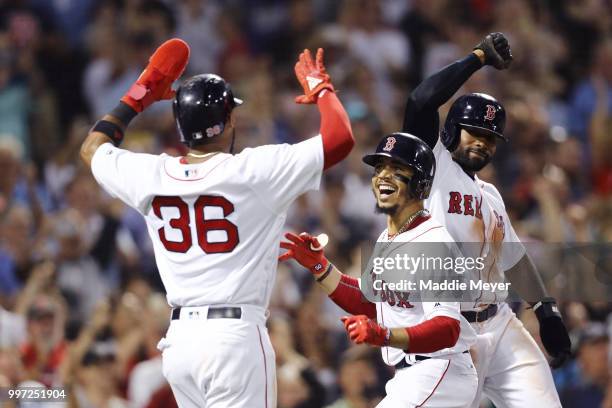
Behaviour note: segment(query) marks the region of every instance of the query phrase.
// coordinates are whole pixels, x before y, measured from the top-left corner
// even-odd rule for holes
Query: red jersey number
[[[198,244],[205,253],[225,253],[232,252],[239,243],[238,227],[226,218],[218,219],[206,219],[204,213],[204,207],[221,207],[224,218],[231,214],[234,210],[234,205],[222,196],[200,196],[194,203],[195,224]],[[168,251],[186,253],[192,246],[191,222],[188,205],[179,196],[156,196],[152,202],[153,211],[157,217],[165,221],[162,215],[161,208],[165,207],[178,208],[179,216],[168,220],[169,227],[180,231],[183,238],[179,241],[171,241],[167,239],[164,227],[158,229],[158,234],[161,242]],[[227,235],[227,240],[222,242],[208,242],[207,232],[216,230],[225,231]]]

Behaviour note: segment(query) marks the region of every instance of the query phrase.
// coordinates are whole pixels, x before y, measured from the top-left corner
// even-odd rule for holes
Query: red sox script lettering
[[[495,119],[496,110],[494,106],[490,105],[486,105],[487,110],[485,115],[483,119],[491,121]]]
[[[383,151],[391,151],[393,148],[396,142],[396,139],[393,137],[388,137],[386,141],[386,143],[384,147],[383,146]]]
[[[474,198],[474,196],[469,194],[462,194],[458,192],[452,191],[449,194],[449,202],[448,213],[453,214],[458,214],[474,216],[482,220],[481,204],[482,206],[482,197],[478,197]]]

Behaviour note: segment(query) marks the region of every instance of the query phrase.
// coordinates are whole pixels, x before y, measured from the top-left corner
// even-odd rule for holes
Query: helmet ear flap
[[[411,195],[414,199],[421,200],[426,199],[429,195],[431,188],[432,180],[424,179],[420,177],[413,177],[410,184]]]
[[[441,139],[448,151],[452,153],[456,149],[459,144],[460,134],[460,128],[458,124],[456,124],[454,120],[447,120],[447,122],[442,130],[441,135]]]

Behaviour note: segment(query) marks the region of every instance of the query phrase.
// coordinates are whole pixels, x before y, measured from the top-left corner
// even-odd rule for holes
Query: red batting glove
[[[319,243],[316,237],[314,237],[307,233],[303,232],[299,236],[292,233],[286,233],[285,238],[290,242],[281,242],[280,247],[288,251],[278,257],[279,261],[284,261],[292,258],[306,268],[310,270],[312,274],[316,275],[320,274],[326,270],[329,264]]]
[[[326,89],[334,93],[334,88],[330,81],[330,77],[327,73],[323,61],[323,56],[324,52],[322,48],[318,48],[316,56],[316,62],[313,62],[310,51],[306,49],[299,55],[299,59],[295,66],[295,73],[298,80],[304,90],[304,95],[296,96],[295,102],[299,104],[313,104],[317,102],[319,92]]]
[[[135,83],[130,88],[126,94],[120,100],[133,108],[137,112],[141,112],[150,105],[156,101],[173,98],[176,92],[171,89],[172,83],[178,79],[184,71],[189,59],[190,50],[188,44],[182,40],[175,38],[165,42],[159,47],[149,59],[149,63]]]
[[[345,316],[341,318],[350,339],[357,344],[365,343],[376,346],[381,347],[388,345],[390,336],[390,330],[387,328],[380,325],[376,322],[365,315],[357,315],[355,316]]]

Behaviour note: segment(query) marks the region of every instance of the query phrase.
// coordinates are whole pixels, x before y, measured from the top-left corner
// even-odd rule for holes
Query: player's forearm
[[[514,267],[504,272],[514,289],[519,295],[524,300],[533,306],[535,303],[548,296],[547,292],[540,275],[529,255],[525,253],[525,254]]]
[[[477,55],[482,55],[481,51],[477,50],[480,54],[473,52],[467,56],[448,65],[424,80],[412,92],[409,98],[418,109],[424,109],[431,108],[436,110],[450,99],[469,78],[475,72],[483,66],[481,58]]]
[[[420,138],[431,147],[435,146],[438,136],[439,121],[437,111],[439,107],[448,101],[476,70],[482,67],[481,54],[484,59],[483,51],[477,50],[467,56],[445,67],[423,81],[412,91],[407,99],[402,130]]]
[[[358,280],[340,272],[334,265],[329,274],[323,279],[319,280],[323,274],[315,275],[318,283],[325,291],[332,301],[348,313],[355,315],[364,314],[371,318],[376,318],[376,308],[375,304],[368,301],[364,298],[359,286]]]
[[[120,101],[117,107],[107,114],[100,120],[96,123],[81,146],[80,153],[81,160],[89,167],[94,154],[98,147],[105,143],[112,143],[117,146],[121,143],[125,129],[129,123],[137,114],[131,107]]]
[[[430,353],[454,346],[459,338],[460,330],[459,321],[450,317],[442,316],[437,316],[420,324],[405,328],[397,328],[391,329],[391,335],[389,339],[389,346],[402,349],[412,353]]]
[[[316,275],[313,275],[318,285],[325,291],[327,295],[331,295],[335,291],[341,280],[343,273],[338,270],[334,265],[330,264],[331,269],[325,276],[326,271]]]
[[[317,105],[320,111],[321,119],[320,133],[322,137],[324,153],[324,170],[329,168],[346,158],[352,149],[355,143],[348,115],[334,92],[323,90],[317,100]]]

